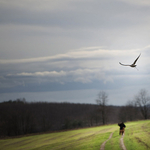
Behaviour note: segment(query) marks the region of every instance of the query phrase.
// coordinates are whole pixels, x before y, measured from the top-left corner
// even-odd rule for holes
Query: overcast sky
[[[20,98],[24,98],[28,101],[68,102],[79,103],[96,103],[97,96],[99,91],[104,91],[108,94],[109,104],[116,105],[125,105],[128,100],[132,100],[139,91],[141,89],[149,90],[150,86],[150,61],[149,57],[150,53],[150,0],[62,0],[12,0],[0,0],[0,102]],[[137,69],[128,67],[121,66],[119,62],[131,65],[141,52],[141,56],[137,62]]]

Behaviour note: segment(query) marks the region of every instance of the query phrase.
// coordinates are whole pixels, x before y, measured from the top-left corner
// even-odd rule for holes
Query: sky
[[[113,105],[126,105],[129,100],[133,100],[136,94],[142,89],[149,90],[150,86],[150,61],[149,57],[150,53],[150,0],[105,0],[54,0],[0,0],[0,102],[10,100],[14,100],[18,98],[24,98],[29,102],[43,101],[50,102],[90,103],[91,104],[96,104],[96,100],[100,91],[105,91],[108,95],[108,104]],[[137,62],[137,69],[125,66],[121,66],[119,62],[126,64],[132,64],[141,52],[141,56]]]

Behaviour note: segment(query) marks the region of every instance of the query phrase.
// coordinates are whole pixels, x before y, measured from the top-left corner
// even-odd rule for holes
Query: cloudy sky
[[[149,57],[150,53],[150,0],[62,0],[12,0],[0,0],[0,102],[11,99],[24,98],[28,101],[68,102],[79,103],[96,103],[97,96],[99,91],[103,91],[108,92],[109,104],[116,105],[122,105],[126,104],[128,100],[132,100],[139,91],[141,89],[149,90],[150,86],[150,61]],[[128,67],[121,66],[119,62],[129,64],[133,63],[140,53],[142,54],[137,63],[137,69]]]

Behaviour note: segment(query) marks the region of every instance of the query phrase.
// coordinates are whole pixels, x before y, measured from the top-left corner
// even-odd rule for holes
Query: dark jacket
[[[124,123],[122,122],[123,123],[118,123],[118,126],[120,126],[120,130],[124,129],[126,127]]]

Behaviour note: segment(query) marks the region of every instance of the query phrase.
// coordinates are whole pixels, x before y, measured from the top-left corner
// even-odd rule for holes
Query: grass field
[[[74,130],[61,132],[42,134],[23,137],[17,138],[5,139],[1,139],[0,142],[0,150],[52,150],[99,150],[102,143],[108,139],[109,135],[113,132],[113,135],[111,139],[107,142],[105,146],[105,150],[121,150],[120,143],[119,128],[116,123],[113,125],[108,125],[104,126],[87,128],[83,129]],[[150,120],[146,120],[148,121],[141,121],[131,122],[125,123],[127,127],[125,132],[124,141],[127,150],[145,150],[150,149]]]

